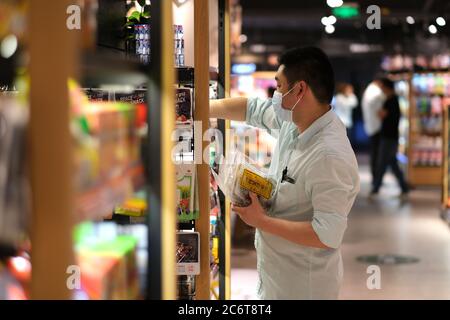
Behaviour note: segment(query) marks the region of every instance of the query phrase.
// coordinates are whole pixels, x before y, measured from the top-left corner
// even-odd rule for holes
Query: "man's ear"
[[[308,86],[305,81],[301,80],[303,81],[299,81],[297,87],[298,85],[297,97],[299,98],[305,95],[307,90]]]

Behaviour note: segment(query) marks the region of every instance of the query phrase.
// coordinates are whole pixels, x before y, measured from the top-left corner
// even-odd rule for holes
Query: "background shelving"
[[[424,73],[414,73],[411,81],[412,85],[411,101],[410,130],[409,173],[409,179],[411,184],[416,185],[441,185],[442,176],[443,142],[442,134],[444,121],[444,103],[445,99],[450,93],[450,78],[448,72],[424,72]]]

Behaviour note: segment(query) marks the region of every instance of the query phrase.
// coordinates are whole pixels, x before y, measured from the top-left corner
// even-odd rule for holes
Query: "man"
[[[383,177],[388,167],[390,166],[402,190],[401,196],[404,197],[408,196],[409,189],[399,165],[396,157],[398,149],[399,133],[399,124],[401,113],[397,96],[395,93],[394,83],[390,80],[386,78],[380,79],[381,89],[386,97],[387,98],[382,108],[379,112],[379,117],[382,121],[382,124],[380,134],[380,140],[375,178],[373,188],[371,194],[372,196],[377,194],[382,184]]]
[[[375,172],[377,167],[376,163],[378,158],[378,154],[380,139],[381,120],[378,114],[382,107],[385,100],[385,96],[380,88],[380,84],[379,80],[375,80],[367,87],[363,95],[362,102],[362,107],[365,131],[369,138],[370,144],[370,167],[372,178],[372,189],[375,181]]]
[[[358,103],[358,99],[354,93],[353,86],[347,83],[339,83],[336,89],[337,93],[334,100],[334,109],[336,113],[347,129],[347,134],[350,138],[351,129],[353,126],[353,121],[352,116],[353,110],[357,107]]]
[[[274,204],[267,213],[261,206],[256,195],[251,194],[252,204],[246,208],[233,205],[233,209],[247,224],[256,228],[255,246],[257,251],[257,266],[259,275],[258,294],[261,299],[337,299],[343,275],[343,269],[340,247],[347,224],[347,217],[359,190],[359,178],[356,158],[348,140],[345,127],[330,107],[334,89],[334,72],[326,55],[319,48],[308,47],[290,50],[281,56],[279,69],[276,76],[277,88],[273,98],[267,100],[240,98],[211,101],[211,116],[246,122],[251,125],[267,130],[278,139],[269,170],[279,180]]]

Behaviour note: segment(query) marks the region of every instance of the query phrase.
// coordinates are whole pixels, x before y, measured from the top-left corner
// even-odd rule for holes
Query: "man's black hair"
[[[296,81],[304,81],[308,84],[317,100],[321,103],[330,104],[333,97],[335,86],[334,72],[330,62],[326,54],[320,49],[316,47],[302,47],[288,50],[280,56],[279,61],[280,65],[284,65],[285,69],[283,71],[291,87]]]
[[[384,77],[380,78],[379,80],[383,86],[391,90],[394,90],[395,88],[394,82],[388,78]]]

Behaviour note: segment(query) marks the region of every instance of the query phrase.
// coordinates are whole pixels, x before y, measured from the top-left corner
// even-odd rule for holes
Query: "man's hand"
[[[291,221],[269,217],[261,205],[256,194],[250,192],[250,196],[252,203],[246,207],[240,207],[233,204],[232,210],[236,212],[245,223],[260,230],[277,236],[300,245],[324,249],[331,249],[323,243],[322,243],[312,226],[311,222],[303,222]]]
[[[231,209],[236,212],[244,222],[250,226],[257,228],[264,224],[268,217],[264,209],[261,205],[256,194],[250,192],[251,204],[246,207],[240,207],[233,204]]]

